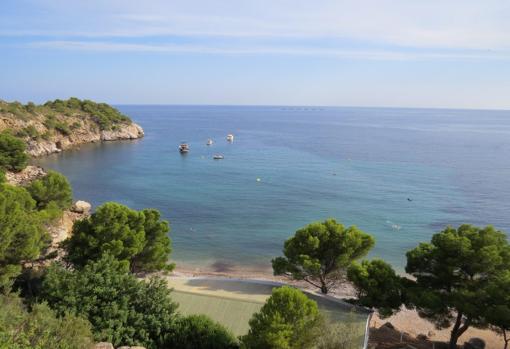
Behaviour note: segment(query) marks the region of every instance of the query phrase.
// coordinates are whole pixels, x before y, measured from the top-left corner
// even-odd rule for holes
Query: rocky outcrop
[[[79,200],[72,205],[71,210],[72,212],[86,215],[90,213],[91,208],[91,204],[85,201]]]
[[[101,141],[110,141],[121,140],[136,139],[144,137],[144,131],[137,123],[132,123],[116,130],[101,131]]]
[[[20,172],[14,173],[16,172],[6,172],[6,179],[8,184],[19,186],[23,186],[27,185],[33,181],[40,178],[45,176],[47,174],[45,170],[41,167],[37,166],[28,166]]]
[[[143,128],[135,123],[125,124],[119,125],[115,130],[105,130],[101,131],[96,128],[86,128],[75,130],[69,135],[58,134],[48,140],[27,140],[27,153],[32,156],[37,157],[59,152],[84,144],[105,141],[128,140],[143,138],[144,134]]]

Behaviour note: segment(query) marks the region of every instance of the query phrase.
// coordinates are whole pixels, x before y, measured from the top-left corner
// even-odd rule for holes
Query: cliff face
[[[106,104],[89,101],[82,101],[74,98],[65,101],[57,100],[38,106],[30,103],[25,105],[16,102],[8,103],[0,100],[0,132],[7,130],[27,142],[27,152],[32,156],[40,156],[60,152],[66,149],[86,143],[132,139],[144,137],[143,129],[117,110]]]
[[[135,123],[120,125],[118,129],[109,131],[103,130],[82,128],[75,130],[69,135],[56,134],[48,140],[40,139],[36,140],[30,139],[27,140],[27,152],[32,156],[36,157],[46,155],[53,153],[57,153],[81,144],[98,142],[103,141],[125,140],[142,138],[145,135],[143,129]]]

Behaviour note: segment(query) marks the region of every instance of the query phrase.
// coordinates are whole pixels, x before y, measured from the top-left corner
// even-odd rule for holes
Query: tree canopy
[[[370,261],[365,260],[360,264],[354,263],[349,267],[347,275],[349,280],[354,286],[357,292],[359,304],[368,307],[377,309],[382,317],[390,316],[399,311],[401,306],[404,301],[403,290],[401,277],[398,276],[390,265],[379,259],[375,259]]]
[[[2,132],[0,135],[0,168],[12,171],[18,172],[22,170],[27,166],[28,160],[28,156],[25,151],[26,147],[25,143],[21,140],[12,135],[7,132]]]
[[[484,315],[486,309],[492,304],[486,304],[483,300],[488,299],[483,295],[488,291],[487,287],[492,284],[510,268],[510,248],[506,235],[490,226],[483,228],[467,225],[462,225],[458,228],[448,227],[439,233],[434,234],[430,243],[422,243],[417,247],[407,253],[407,261],[406,272],[414,277],[416,281],[411,281],[407,291],[412,305],[416,307],[420,315],[435,323],[437,327],[444,328],[454,324],[451,333],[450,348],[455,349],[458,338],[471,326],[481,325],[485,323]]]
[[[61,174],[54,171],[49,171],[47,175],[32,182],[27,188],[32,197],[36,201],[38,209],[44,209],[53,204],[61,209],[65,209],[70,207],[72,202],[72,189],[66,177]]]
[[[258,313],[255,313],[249,323],[250,327],[249,333],[242,337],[242,343],[244,347],[251,349],[276,349],[307,348],[311,347],[319,334],[319,330],[323,323],[323,319],[320,313],[316,302],[310,299],[302,292],[295,288],[285,286],[273,289],[272,294]]]
[[[285,241],[283,251],[284,257],[279,257],[272,260],[274,275],[284,275],[294,279],[303,280],[321,289],[321,293],[327,293],[334,284],[340,280],[347,267],[354,261],[366,255],[374,244],[374,238],[353,226],[347,228],[333,219],[329,219],[323,222],[316,222],[296,231],[294,236]]]
[[[97,341],[106,341],[111,342],[116,346],[121,345],[143,345],[149,349],[158,348],[163,348],[162,342],[166,333],[170,332],[176,317],[176,304],[172,302],[169,289],[164,281],[160,279],[152,279],[147,282],[138,280],[129,271],[125,263],[120,262],[110,255],[104,255],[97,261],[93,261],[80,270],[70,270],[54,263],[48,270],[43,280],[41,296],[60,316],[69,313],[88,319],[92,325],[94,336]]]
[[[22,271],[22,262],[26,262],[37,258],[49,242],[49,237],[42,225],[42,221],[35,208],[35,202],[30,195],[25,189],[4,184],[0,184],[0,290],[8,290],[14,277],[15,277]]]
[[[0,294],[0,348],[25,349],[44,349],[48,348],[57,349],[90,349],[93,344],[91,329],[88,321],[73,315],[66,314],[62,317],[56,317],[53,311],[45,304],[34,304],[29,312],[22,303],[22,299],[13,294],[5,295]]]
[[[165,349],[193,349],[197,348],[204,349],[235,349],[240,346],[235,336],[226,329],[220,324],[203,315],[192,315],[178,318],[172,328],[172,330],[165,335],[164,346]]]
[[[485,290],[485,319],[489,325],[503,336],[504,343],[504,349],[508,348],[510,340],[510,265],[509,269],[496,276],[494,279],[490,280]]]
[[[129,265],[132,271],[143,271],[168,270],[173,267],[167,263],[171,249],[171,241],[166,235],[169,230],[168,222],[160,220],[159,211],[150,209],[139,211],[133,210],[121,204],[110,202],[102,205],[89,217],[75,223],[73,227],[73,234],[64,244],[68,253],[67,260],[79,267],[85,265],[88,261],[100,259],[103,254],[107,253],[119,260]]]

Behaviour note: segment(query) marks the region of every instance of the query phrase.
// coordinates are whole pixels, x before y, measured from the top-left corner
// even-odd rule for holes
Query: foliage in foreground
[[[135,272],[142,271],[171,270],[174,266],[167,263],[171,252],[171,241],[167,235],[169,228],[168,222],[160,220],[160,215],[157,210],[147,209],[140,211],[133,210],[121,204],[110,202],[102,205],[89,217],[75,223],[73,227],[73,235],[63,244],[68,253],[67,259],[76,266],[82,267],[89,261],[98,260],[106,253],[129,265],[131,270]]]
[[[285,257],[279,257],[271,261],[275,275],[284,275],[297,280],[303,280],[321,289],[321,293],[327,293],[331,287],[340,279],[348,266],[354,261],[366,255],[374,244],[374,238],[353,226],[347,228],[333,219],[329,219],[323,222],[316,222],[296,231],[294,236],[285,241],[283,252]]]
[[[97,341],[107,341],[116,345],[142,345],[149,349],[161,348],[164,335],[170,331],[176,316],[177,305],[170,299],[170,291],[164,281],[160,279],[152,279],[147,282],[137,280],[129,271],[125,263],[120,262],[111,256],[105,254],[100,260],[90,263],[80,270],[68,270],[57,264],[51,265],[43,281],[41,297],[61,316],[70,313],[88,319],[92,325],[94,336]]]
[[[47,175],[32,182],[27,188],[32,197],[36,201],[38,209],[45,209],[53,203],[55,206],[61,209],[65,209],[70,207],[72,202],[72,189],[66,177],[61,174],[54,171],[49,171]]]
[[[347,275],[350,282],[351,281],[357,292],[358,303],[369,308],[377,307],[379,314],[383,317],[390,316],[399,311],[404,299],[402,287],[402,280],[395,272],[391,266],[382,260],[375,259],[370,261],[364,260],[361,264],[354,263],[349,267]]]
[[[18,172],[22,170],[27,166],[28,160],[28,155],[25,153],[26,147],[25,143],[21,140],[6,132],[2,132],[4,133],[0,133],[0,169],[3,169]]]
[[[364,336],[364,327],[359,326],[355,318],[354,314],[350,314],[350,317],[341,322],[335,322],[324,324],[321,328],[316,342],[315,349],[350,349],[362,347]]]
[[[85,320],[72,315],[65,315],[61,318],[57,318],[52,310],[45,304],[34,304],[30,313],[24,306],[21,299],[15,295],[12,294],[8,295],[0,295],[0,348],[19,349],[87,349],[91,348],[93,344],[90,324]]]
[[[22,272],[22,263],[36,259],[41,253],[48,243],[48,236],[42,225],[41,213],[36,211],[35,202],[30,195],[25,189],[4,184],[0,184],[0,291],[8,291],[14,278]]]
[[[389,265],[378,262],[368,263],[351,271],[351,279],[362,294],[361,301],[370,306],[381,309],[396,309],[399,292],[406,295],[401,299],[408,306],[416,308],[419,315],[434,323],[437,328],[446,328],[453,325],[449,345],[450,349],[455,349],[460,336],[471,326],[482,327],[489,325],[500,328],[510,328],[510,300],[504,290],[510,291],[510,245],[505,234],[489,226],[481,228],[465,224],[458,228],[448,227],[433,236],[430,243],[422,243],[407,253],[406,272],[414,278],[403,278],[399,286],[394,272]],[[389,282],[387,288],[380,283],[385,280]],[[382,275],[375,272],[376,268]]]
[[[249,333],[241,338],[243,347],[251,349],[267,349],[310,348],[317,338],[319,334],[319,330],[323,323],[323,319],[320,313],[316,302],[308,298],[304,293],[297,289],[286,286],[273,289],[272,294],[258,313],[254,314],[249,323],[250,327]]]
[[[192,315],[185,317],[181,317],[177,319],[171,331],[165,335],[164,346],[165,349],[193,349],[197,348],[204,349],[235,349],[240,346],[235,336],[218,323],[203,315]]]

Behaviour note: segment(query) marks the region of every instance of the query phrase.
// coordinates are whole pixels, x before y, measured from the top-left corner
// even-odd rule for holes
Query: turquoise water
[[[297,229],[312,221],[333,217],[348,225],[354,224],[375,236],[377,243],[371,255],[384,258],[401,270],[404,265],[404,253],[448,224],[456,225],[465,222],[481,225],[490,224],[510,232],[510,111],[482,111],[372,108],[317,108],[186,106],[119,106],[145,129],[146,137],[142,140],[83,146],[80,150],[50,156],[38,161],[41,165],[61,171],[70,179],[76,197],[97,204],[107,201],[118,201],[134,208],[155,207],[171,222],[174,250],[171,258],[179,262],[203,267],[222,268],[254,266],[261,269],[268,267],[271,258],[280,255],[283,241]],[[181,141],[188,141],[192,150],[183,157],[176,149]],[[235,141],[230,145],[224,138],[229,133],[235,134]],[[212,160],[215,153],[224,154],[224,160]],[[210,148],[204,144],[209,137],[216,141]]]

